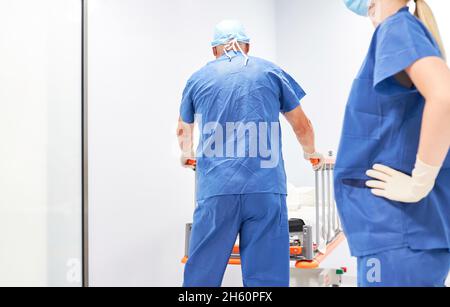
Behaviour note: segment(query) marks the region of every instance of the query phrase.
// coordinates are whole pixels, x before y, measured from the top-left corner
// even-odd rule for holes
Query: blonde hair
[[[430,7],[425,0],[415,0],[416,6],[415,15],[423,22],[426,27],[432,34],[439,46],[441,52],[444,59],[446,58],[446,53],[442,38],[441,37],[438,25],[434,15]]]

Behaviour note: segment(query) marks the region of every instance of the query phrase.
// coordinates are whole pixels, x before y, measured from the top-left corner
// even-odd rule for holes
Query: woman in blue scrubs
[[[348,8],[360,15],[370,17],[376,28],[367,56],[354,82],[346,109],[341,141],[336,164],[335,179],[336,200],[353,256],[358,258],[358,286],[444,286],[450,266],[450,71],[445,62],[445,52],[433,14],[424,0],[415,0],[416,14],[410,13],[407,0],[344,0]]]

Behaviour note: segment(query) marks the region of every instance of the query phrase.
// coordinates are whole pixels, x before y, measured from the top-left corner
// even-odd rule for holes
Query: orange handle
[[[302,247],[300,246],[291,246],[290,249],[290,255],[293,256],[299,256],[301,255],[303,251],[302,252]]]
[[[192,159],[188,159],[186,162],[187,167],[188,166],[192,166],[195,167],[197,162],[197,161]]]
[[[310,163],[311,162],[313,166],[319,165],[320,163],[320,159],[310,159]]]

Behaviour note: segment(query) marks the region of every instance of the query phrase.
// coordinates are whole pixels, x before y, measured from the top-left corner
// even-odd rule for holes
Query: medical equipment
[[[330,157],[326,159],[322,168],[315,171],[315,183],[314,218],[308,217],[312,221],[309,225],[303,218],[290,218],[289,223],[290,245],[291,273],[291,286],[340,286],[342,282],[342,277],[347,271],[345,267],[335,268],[322,268],[321,264],[345,238],[342,232],[341,226],[333,196],[333,180],[334,160],[330,151]],[[188,258],[190,235],[192,228],[192,224],[186,224],[185,239],[185,256],[181,263],[186,263]],[[241,265],[238,243],[233,249],[228,265]],[[195,165],[195,161],[189,161],[190,165]]]

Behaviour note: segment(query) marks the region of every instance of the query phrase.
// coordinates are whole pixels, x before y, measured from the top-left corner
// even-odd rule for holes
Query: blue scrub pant
[[[198,206],[194,214],[194,219],[190,242],[189,255],[184,274],[184,287],[220,287],[235,242],[239,233],[243,281],[245,287],[289,287],[289,266],[290,262],[289,247],[289,234],[286,201],[286,196],[278,194],[246,194],[242,195],[230,195],[213,197],[198,202]]]
[[[358,287],[445,287],[445,282],[448,276],[450,268],[450,253],[448,249],[442,250],[413,250],[408,247],[386,251],[373,255],[358,258]]]

